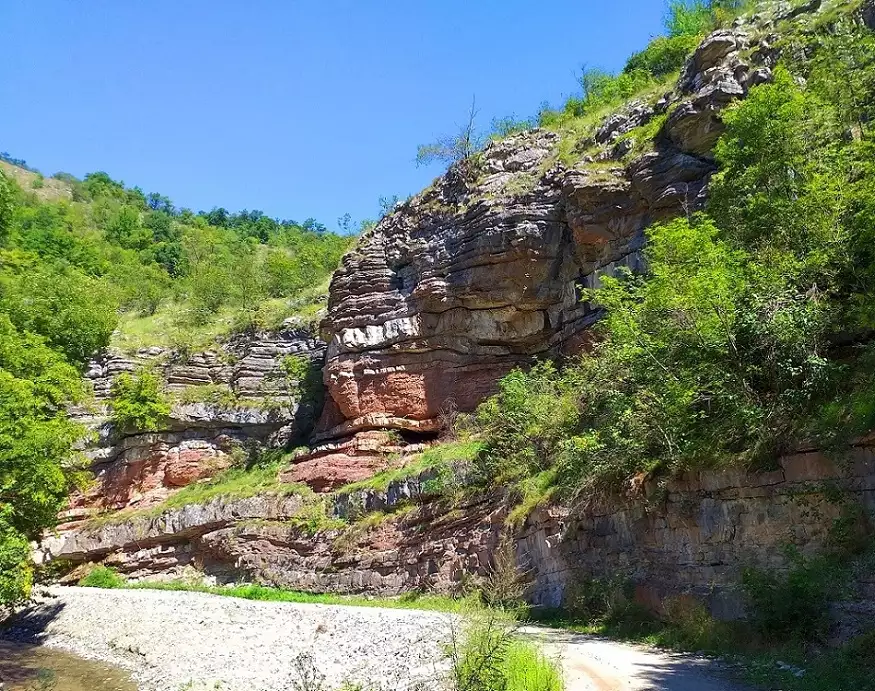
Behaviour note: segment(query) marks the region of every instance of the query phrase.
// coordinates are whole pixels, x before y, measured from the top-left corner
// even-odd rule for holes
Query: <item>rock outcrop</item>
[[[390,483],[387,489],[328,495],[327,514],[348,521],[348,526],[313,530],[297,517],[303,505],[314,498],[264,496],[247,499],[217,499],[209,503],[64,534],[43,543],[50,556],[78,563],[101,560],[132,577],[178,577],[193,569],[223,581],[250,581],[308,591],[391,595],[413,590],[453,593],[490,574],[504,535],[513,535],[518,563],[532,577],[531,602],[553,608],[573,597],[575,585],[588,579],[631,579],[640,602],[658,610],[670,596],[696,596],[720,619],[744,616],[743,597],[738,586],[743,569],[751,566],[780,571],[788,566],[785,547],[794,544],[804,555],[817,555],[832,544],[837,519],[851,537],[875,509],[875,442],[870,439],[853,448],[849,459],[838,463],[812,449],[782,458],[775,471],[759,473],[708,471],[688,473],[663,483],[646,483],[639,496],[601,500],[574,514],[558,508],[538,508],[518,530],[509,528],[506,497],[496,493],[454,507],[435,500],[428,490],[431,474]],[[851,584],[855,596],[842,606],[841,617],[852,623],[856,616],[870,621],[875,611],[875,578],[863,568]],[[385,512],[382,520],[367,520],[378,512]]]
[[[722,130],[719,113],[733,99],[743,97],[750,85],[769,79],[769,65],[749,49],[753,40],[739,28],[712,33],[692,56],[676,89],[653,102],[636,101],[605,120],[590,138],[576,143],[577,163],[569,163],[564,135],[545,130],[530,131],[489,144],[483,153],[456,164],[432,186],[394,210],[345,257],[331,284],[328,314],[321,327],[328,347],[324,378],[328,396],[316,439],[340,439],[368,429],[397,429],[415,438],[438,431],[444,410],[469,411],[495,390],[497,380],[513,367],[531,362],[535,356],[579,351],[588,342],[587,329],[598,316],[590,305],[581,302],[580,287],[594,287],[601,276],[623,266],[638,268],[645,228],[654,222],[700,208],[708,181],[715,168],[709,152]],[[661,115],[665,121],[650,150],[632,156],[634,129]],[[332,463],[331,455],[323,456],[323,466]]]
[[[235,458],[262,449],[283,446],[296,439],[305,439],[319,413],[319,394],[302,402],[297,382],[288,381],[281,364],[285,356],[305,357],[315,369],[322,366],[325,346],[306,329],[293,326],[276,332],[237,337],[214,350],[186,355],[158,348],[144,349],[129,357],[113,351],[93,360],[87,374],[94,391],[95,403],[91,408],[74,411],[75,416],[93,430],[97,438],[85,448],[97,481],[87,492],[73,496],[70,509],[61,517],[73,521],[100,511],[146,506],[160,502],[176,489],[211,476],[230,465]],[[108,406],[112,382],[122,373],[135,371],[148,366],[160,373],[173,404],[170,416],[155,431],[143,432],[116,429],[108,419]]]

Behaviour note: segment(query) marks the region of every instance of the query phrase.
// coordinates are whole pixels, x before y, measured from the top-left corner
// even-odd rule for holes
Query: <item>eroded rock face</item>
[[[368,430],[338,442],[328,442],[317,446],[306,453],[298,456],[288,470],[280,474],[280,481],[291,483],[304,483],[317,492],[327,492],[348,484],[363,480],[383,471],[401,467],[407,463],[412,456],[425,448],[420,444],[404,444],[384,430]]]
[[[73,411],[76,417],[94,430],[97,438],[86,448],[97,482],[85,493],[72,496],[70,509],[61,518],[73,521],[102,510],[146,506],[160,502],[176,489],[213,475],[230,466],[236,456],[261,448],[279,447],[308,434],[319,412],[315,400],[301,404],[292,393],[295,383],[286,381],[280,361],[288,355],[308,358],[318,369],[324,356],[324,345],[305,328],[291,327],[278,332],[240,336],[218,349],[185,356],[158,348],[142,350],[130,357],[108,352],[92,362],[86,375],[93,387],[96,403],[93,409]],[[132,372],[147,365],[160,373],[173,402],[171,414],[156,431],[117,430],[110,424],[108,404],[113,380],[124,372]],[[228,401],[197,400],[197,387],[210,387],[226,392]]]
[[[784,546],[792,543],[806,556],[820,555],[829,543],[834,522],[856,507],[870,513],[875,507],[875,440],[862,440],[841,463],[811,449],[784,457],[772,472],[716,471],[690,472],[663,482],[647,481],[633,497],[603,498],[576,512],[558,507],[540,508],[515,532],[508,532],[508,505],[502,494],[490,494],[457,507],[443,503],[428,494],[429,474],[391,483],[386,491],[369,490],[327,497],[330,514],[351,521],[348,527],[311,532],[293,519],[307,498],[262,496],[239,500],[217,499],[203,506],[192,506],[113,525],[97,526],[46,540],[42,546],[49,555],[79,563],[100,560],[135,578],[172,578],[192,569],[227,582],[250,581],[308,591],[392,595],[417,589],[456,594],[464,584],[490,574],[503,535],[513,535],[518,563],[532,578],[531,603],[552,608],[563,604],[582,580],[627,578],[636,585],[636,597],[643,604],[659,611],[668,597],[687,596],[704,603],[716,617],[731,619],[745,616],[739,583],[742,571],[750,566],[779,571],[788,567]],[[860,569],[850,585],[853,597],[836,613],[852,630],[857,612],[865,614],[861,624],[871,626],[871,613],[875,608],[875,583],[869,570]],[[356,526],[355,519],[373,511],[388,511],[385,521]],[[824,486],[843,492],[843,502],[831,502],[824,492]],[[847,524],[848,531],[869,531],[861,512],[860,525]],[[403,504],[414,508],[392,514]]]
[[[489,145],[479,158],[454,165],[447,174],[389,215],[345,257],[331,284],[328,315],[322,326],[328,348],[324,379],[330,399],[320,425],[320,438],[342,437],[364,429],[383,427],[418,432],[434,431],[442,409],[471,410],[495,389],[497,380],[515,365],[530,362],[533,356],[579,350],[596,315],[579,300],[579,286],[597,286],[600,276],[622,265],[637,267],[647,225],[701,207],[707,181],[714,169],[709,152],[722,130],[718,113],[734,99],[743,97],[752,79],[769,79],[768,67],[750,65],[739,56],[751,41],[742,29],[715,32],[704,41],[688,63],[677,90],[654,105],[635,102],[605,120],[595,133],[595,143],[609,145],[620,136],[672,107],[654,150],[629,163],[566,166],[558,161],[558,134],[536,129]]]

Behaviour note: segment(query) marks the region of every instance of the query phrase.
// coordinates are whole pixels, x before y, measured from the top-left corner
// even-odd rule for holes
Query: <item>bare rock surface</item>
[[[101,510],[151,506],[165,500],[174,490],[214,475],[232,464],[234,453],[250,453],[256,448],[278,448],[309,433],[320,411],[312,400],[302,402],[296,393],[298,382],[287,380],[281,362],[288,356],[302,357],[321,368],[325,347],[306,327],[291,325],[277,331],[239,335],[220,347],[186,355],[157,347],[147,348],[130,355],[114,351],[104,353],[91,362],[85,375],[95,394],[95,407],[73,411],[74,417],[96,431],[96,440],[85,447],[97,481],[89,492],[72,497],[71,510],[61,517],[72,520]],[[134,372],[143,366],[158,372],[173,403],[170,414],[154,432],[116,429],[109,421],[109,402],[112,384],[121,374]],[[223,391],[227,400],[197,400],[198,396]]]

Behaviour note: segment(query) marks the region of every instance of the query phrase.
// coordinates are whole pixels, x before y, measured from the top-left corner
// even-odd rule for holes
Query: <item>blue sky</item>
[[[305,2],[290,0],[2,0],[3,56],[0,65],[0,148],[48,174],[63,170],[79,176],[99,169],[126,183],[168,195],[179,206],[194,208],[259,209],[272,216],[301,220],[313,216],[333,229],[338,217],[348,212],[356,219],[376,216],[380,195],[403,197],[419,190],[441,171],[436,167],[417,169],[413,161],[417,145],[453,129],[462,120],[475,94],[483,126],[494,116],[534,114],[543,101],[556,103],[575,90],[574,72],[583,64],[614,70],[662,28],[663,0],[500,0],[312,0]]]

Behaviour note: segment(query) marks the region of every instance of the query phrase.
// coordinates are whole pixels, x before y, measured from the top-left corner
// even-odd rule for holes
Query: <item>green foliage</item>
[[[746,569],[742,583],[749,605],[751,621],[758,631],[768,640],[808,642],[822,640],[828,629],[830,603],[842,595],[842,589],[848,578],[844,567],[839,561],[826,557],[806,559],[795,550],[787,550],[790,567],[785,573],[755,569]]]
[[[714,29],[724,25],[753,3],[748,0],[669,0],[668,7],[664,20],[665,27],[669,37],[691,36],[700,37]]]
[[[92,567],[85,576],[78,581],[78,586],[108,589],[124,588],[126,584],[126,579],[115,570],[101,564]]]
[[[700,41],[697,35],[682,34],[675,36],[660,36],[653,39],[643,51],[633,54],[626,63],[623,72],[628,74],[641,73],[647,73],[654,76],[664,76],[680,70],[686,59],[695,49]]]
[[[0,523],[0,605],[6,606],[20,603],[30,595],[33,580],[33,570],[31,566],[31,550],[28,540],[19,532]]]
[[[238,399],[236,394],[228,385],[205,384],[207,385],[189,386],[184,389],[178,399],[183,403],[189,404],[202,403],[215,406],[224,409],[232,409],[242,404]]]
[[[669,37],[698,36],[706,33],[714,27],[714,20],[709,2],[705,0],[670,0],[664,20],[665,28],[668,33]]]
[[[653,83],[653,76],[645,71],[639,70],[625,71],[615,75],[593,68],[583,68],[579,76],[579,83],[582,93],[581,97],[572,97],[565,103],[565,112],[575,117],[580,117],[607,106],[619,104],[634,97]]]
[[[12,220],[15,207],[14,204],[14,189],[13,184],[4,173],[0,170],[0,241],[4,240],[9,230]]]
[[[561,691],[565,689],[560,668],[556,661],[549,659],[532,641],[516,640],[507,648],[504,666],[504,672],[506,680],[505,691]]]
[[[875,424],[872,329],[875,324],[875,205],[874,145],[864,127],[846,137],[848,123],[858,123],[865,94],[849,99],[816,76],[824,60],[836,54],[858,56],[836,61],[835,69],[875,70],[868,58],[867,38],[852,28],[823,39],[807,66],[812,76],[806,89],[784,68],[775,69],[774,83],[753,88],[748,97],[723,114],[726,130],[715,150],[721,169],[713,178],[707,213],[651,226],[643,260],[646,276],[620,269],[583,297],[606,314],[597,326],[598,342],[590,352],[560,370],[548,362],[512,372],[500,382],[498,394],[480,406],[475,416],[486,442],[475,464],[480,483],[520,484],[526,479],[550,472],[561,494],[616,488],[636,476],[737,463],[762,466],[804,439],[837,445]]]
[[[81,436],[81,429],[67,419],[64,405],[81,397],[81,385],[76,370],[38,336],[18,332],[5,314],[0,313],[0,603],[20,601],[28,595],[33,576],[28,541],[37,538],[43,528],[52,525],[69,489],[71,474],[74,470],[72,445]]]
[[[436,595],[426,595],[415,591],[398,597],[376,597],[303,592],[270,587],[256,584],[247,584],[224,586],[211,586],[174,581],[140,582],[127,587],[138,589],[201,592],[217,595],[252,600],[319,604],[340,605],[449,612],[458,612],[467,611],[472,604],[468,601]]]
[[[117,322],[115,293],[105,282],[94,278],[73,267],[58,263],[43,262],[31,255],[19,252],[7,252],[0,250],[0,310],[7,313],[18,329],[43,336],[49,345],[64,354],[74,364],[84,364],[93,353],[107,345]]]
[[[283,461],[269,463],[255,464],[250,467],[233,467],[219,472],[210,479],[185,486],[162,502],[149,508],[125,510],[112,513],[92,519],[88,525],[95,528],[105,524],[116,524],[137,519],[159,516],[168,511],[191,505],[202,505],[220,497],[238,499],[265,494],[310,496],[313,492],[306,485],[294,483],[280,483],[277,477]]]
[[[490,136],[491,139],[501,139],[515,134],[533,129],[538,126],[537,118],[518,119],[512,115],[507,117],[497,118],[493,118],[491,125]]]
[[[545,656],[534,643],[520,638],[516,633],[516,619],[511,613],[495,610],[476,610],[469,613],[465,628],[460,632],[455,632],[450,646],[451,682],[454,691],[562,691],[564,685],[559,665]]]
[[[288,390],[291,405],[295,400],[300,404],[305,404],[321,406],[324,389],[322,382],[322,372],[320,367],[307,357],[290,355],[285,357],[281,362],[281,368]]]
[[[125,373],[116,378],[112,385],[110,404],[113,424],[120,429],[143,431],[153,431],[158,429],[160,424],[169,414],[171,408],[163,392],[160,378],[152,371],[144,369],[133,375]]]

